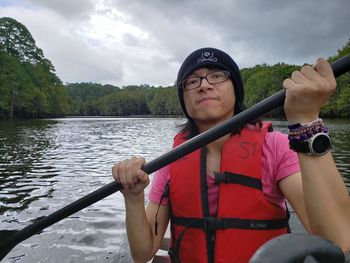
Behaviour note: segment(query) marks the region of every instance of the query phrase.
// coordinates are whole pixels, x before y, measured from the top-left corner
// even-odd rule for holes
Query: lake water
[[[114,162],[136,155],[143,156],[150,161],[170,149],[172,139],[183,119],[163,118],[67,118],[63,119],[28,121],[0,121],[0,230],[20,229],[30,224],[33,219],[49,214],[112,181],[111,168]],[[39,235],[35,235],[15,247],[2,262],[130,262],[124,224],[124,205],[121,193],[116,193],[46,229]],[[334,144],[333,148],[335,160],[347,186],[350,191],[350,121],[328,120]],[[285,131],[286,121],[273,121],[276,130]]]

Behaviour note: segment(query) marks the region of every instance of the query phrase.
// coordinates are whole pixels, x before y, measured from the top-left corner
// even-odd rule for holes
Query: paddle
[[[144,165],[143,169],[148,175],[211,142],[250,122],[283,105],[285,96],[285,91],[284,89],[267,98],[248,109],[238,114],[221,124],[195,137],[165,154],[151,161]],[[106,197],[122,189],[122,185],[114,181],[89,194],[47,216],[43,217],[32,224],[18,231],[14,230],[4,230],[0,231],[1,240],[0,243],[0,260],[6,256],[16,245],[44,229],[77,212]],[[350,70],[350,55],[348,55],[332,63],[332,69],[336,77],[341,75]]]

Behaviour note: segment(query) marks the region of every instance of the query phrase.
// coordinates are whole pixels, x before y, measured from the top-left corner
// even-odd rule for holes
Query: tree
[[[258,65],[250,69],[242,69],[242,76],[244,81],[245,91],[245,104],[249,107],[270,96],[282,89],[282,83],[284,79],[290,76],[293,71],[297,69],[297,66],[289,65],[281,63],[271,66],[266,64]],[[283,108],[281,108],[276,110],[269,114],[269,116],[276,116],[280,117],[283,116]]]
[[[349,90],[350,86],[350,72],[348,72],[343,75],[337,78],[337,88],[335,93],[330,99],[326,106],[322,108],[321,114],[325,117],[345,117],[349,118],[350,116],[349,112],[350,108],[350,94]],[[338,51],[337,55],[336,55],[327,59],[331,63],[344,56],[350,54],[350,38],[347,43],[340,49]]]
[[[45,58],[41,49],[36,46],[34,38],[24,25],[11,18],[3,17],[0,21],[0,119],[18,117],[34,118],[49,117],[61,117],[67,114],[74,115],[101,115],[105,116],[138,115],[152,114],[157,115],[182,115],[177,96],[176,86],[162,87],[156,87],[146,84],[125,86],[121,88],[111,85],[104,85],[97,83],[71,83],[64,86],[59,78],[55,73],[55,69],[51,61]],[[248,107],[275,93],[283,88],[282,84],[283,80],[291,75],[294,70],[300,69],[300,66],[280,63],[273,65],[263,64],[241,70],[245,91],[245,103]],[[321,117],[350,117],[350,73],[347,73],[337,79],[338,86],[336,92],[327,105],[322,108]],[[350,40],[340,49],[336,55],[327,59],[332,62],[345,55],[350,53]],[[269,116],[278,117],[284,116],[282,107],[276,111],[273,111]]]
[[[68,106],[69,97],[66,89],[62,84],[61,80],[56,76],[53,64],[49,60],[45,58],[41,49],[36,46],[33,37],[24,25],[11,18],[0,18],[0,89],[2,96],[0,96],[0,118],[12,118],[16,117],[23,118],[31,118],[63,116],[68,110]]]
[[[35,41],[30,33],[25,26],[18,22],[14,19],[8,17],[0,18],[0,50],[12,56],[19,58],[21,62],[28,62],[32,64],[36,64],[41,63],[45,59],[42,50],[36,46]]]

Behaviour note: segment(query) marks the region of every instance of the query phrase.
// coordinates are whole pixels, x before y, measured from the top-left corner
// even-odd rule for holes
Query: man
[[[143,158],[133,158],[116,163],[112,170],[114,178],[122,184],[126,208],[126,227],[132,255],[136,262],[143,262],[151,259],[159,248],[170,218],[172,241],[169,253],[173,262],[247,262],[256,249],[269,239],[287,232],[287,217],[284,204],[285,198],[290,202],[308,232],[319,235],[335,242],[344,250],[350,249],[350,227],[347,221],[349,214],[348,193],[336,167],[328,147],[309,150],[314,138],[321,139],[326,146],[328,141],[328,130],[319,116],[320,109],[334,91],[336,84],[330,65],[324,59],[318,59],[313,67],[305,66],[299,71],[294,72],[290,79],[286,79],[283,84],[286,90],[285,111],[290,130],[288,138],[277,132],[271,132],[269,123],[256,122],[217,140],[162,169],[156,173],[151,187],[148,205],[144,208],[144,189],[149,183],[149,177],[140,168],[146,163]],[[178,94],[182,109],[188,121],[180,133],[175,137],[174,147],[197,134],[205,131],[223,122],[243,110],[244,91],[239,69],[231,57],[223,51],[212,48],[203,48],[193,52],[186,58],[179,71],[177,79]]]

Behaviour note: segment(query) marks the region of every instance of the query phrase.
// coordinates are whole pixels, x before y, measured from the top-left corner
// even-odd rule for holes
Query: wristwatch
[[[331,148],[331,139],[328,133],[320,132],[322,133],[317,133],[315,134],[310,138],[304,141],[296,140],[291,140],[290,143],[290,148],[296,152],[306,153],[312,155],[318,155],[318,156],[326,154]]]

